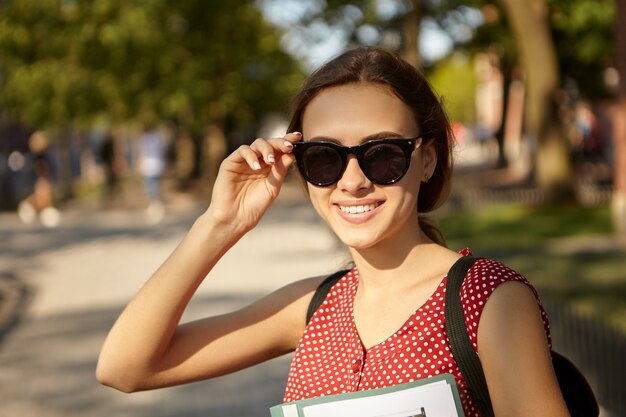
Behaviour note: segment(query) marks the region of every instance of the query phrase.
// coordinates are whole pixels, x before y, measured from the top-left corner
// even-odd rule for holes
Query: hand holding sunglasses
[[[255,226],[270,205],[278,195],[283,184],[289,168],[295,158],[291,155],[293,143],[301,139],[301,134],[293,131],[281,138],[264,139],[259,138],[249,145],[242,145],[225,158],[221,165],[213,187],[211,203],[207,211],[209,217],[216,219],[218,224],[232,224],[243,233]]]
[[[321,141],[295,142],[293,149],[298,168],[305,180],[314,185],[321,186],[327,186],[337,183],[342,176],[346,168],[348,155],[355,155],[361,169],[365,176],[375,184],[388,185],[398,182],[408,171],[412,152],[421,146],[424,140],[421,136],[412,138],[400,138],[373,140],[351,147],[342,146],[333,142]]]

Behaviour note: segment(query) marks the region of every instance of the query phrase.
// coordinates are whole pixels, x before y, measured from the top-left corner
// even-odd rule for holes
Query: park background
[[[625,0],[363,0],[359,1],[285,0],[232,1],[0,0],[0,398],[0,416],[199,415],[267,415],[267,406],[280,401],[288,360],[214,381],[127,397],[97,385],[92,374],[100,343],[121,308],[163,259],[210,200],[211,187],[221,160],[231,150],[256,138],[284,134],[290,97],[311,70],[344,49],[358,45],[380,45],[398,52],[423,71],[445,102],[457,140],[455,177],[449,202],[432,214],[455,251],[469,245],[476,255],[498,258],[527,276],[549,304],[558,349],[571,355],[588,376],[608,416],[626,416],[624,373],[626,318],[626,8]],[[346,261],[346,254],[312,212],[295,172],[263,222],[220,265],[190,311],[198,316],[234,308],[291,280],[332,271]],[[247,401],[233,394],[245,390],[250,393]],[[290,259],[275,265],[285,249]]]

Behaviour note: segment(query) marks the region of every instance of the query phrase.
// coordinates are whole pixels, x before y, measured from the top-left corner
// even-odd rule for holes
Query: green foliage
[[[610,209],[605,206],[586,208],[574,206],[559,206],[531,208],[520,205],[504,205],[485,208],[474,212],[457,213],[442,218],[440,222],[448,240],[454,245],[470,244],[485,249],[506,248],[510,250],[538,247],[546,242],[546,239],[603,234],[611,234],[612,228]]]
[[[439,63],[428,77],[435,90],[443,99],[446,110],[451,120],[458,121],[464,123],[472,123],[475,119],[475,94],[476,82],[474,69],[471,60],[464,54],[458,53],[451,56]]]
[[[591,99],[602,98],[608,94],[602,80],[604,69],[614,61],[615,0],[545,0],[548,10],[548,17],[556,47],[562,80],[574,80],[583,95]],[[498,55],[506,73],[518,64],[518,50],[509,28],[505,13],[499,0],[421,0],[421,12],[424,17],[438,23],[439,27],[448,32],[455,43],[455,48],[473,54],[487,50]],[[383,42],[384,34],[393,34],[402,39],[403,35],[403,20],[411,8],[411,0],[302,0],[311,12],[304,15],[296,25],[306,27],[323,22],[328,25],[341,29],[350,43],[360,44],[359,30],[366,25],[373,27],[380,33],[379,40]],[[469,28],[473,26],[466,21],[467,16],[464,12],[471,8],[484,11],[485,21],[481,26],[472,29],[471,39],[458,38],[453,35],[459,27]],[[381,16],[378,11],[382,3],[395,10],[395,14],[385,17]],[[258,0],[267,3],[289,3],[297,0]]]
[[[124,0],[15,0],[0,4],[0,102],[8,116],[35,127],[57,127],[69,124],[85,124],[103,114],[114,121],[170,119],[197,130],[208,123],[228,119],[248,121],[264,111],[282,109],[289,95],[301,80],[302,74],[297,64],[279,48],[279,34],[265,22],[253,1],[221,2],[194,0],[167,1],[163,0],[128,1]]]
[[[582,94],[588,98],[595,99],[606,97],[608,93],[603,81],[604,69],[614,61],[615,17],[616,13],[614,0],[547,0],[550,11],[550,21],[553,35],[557,48],[562,76],[571,78],[575,80]]]
[[[597,316],[626,331],[626,306],[623,301],[626,296],[626,278],[623,273],[626,268],[626,255],[613,238],[610,207],[604,206],[583,208],[570,206],[531,208],[518,205],[504,205],[485,208],[471,212],[442,214],[439,223],[450,248],[456,250],[469,246],[475,255],[489,257],[499,260],[526,276],[539,290],[541,295],[549,295],[565,301],[580,312]]]
[[[615,11],[615,2],[611,0],[597,0],[593,1],[583,0],[572,0],[566,1],[548,0],[553,31],[568,37],[572,42],[568,44],[563,43],[562,47],[568,50],[568,54],[575,55],[582,63],[590,63],[602,57],[608,56],[612,53],[611,42],[606,42],[608,38],[612,40]]]

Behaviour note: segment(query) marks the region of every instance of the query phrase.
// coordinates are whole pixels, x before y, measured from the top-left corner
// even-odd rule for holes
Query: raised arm
[[[103,383],[124,391],[133,391],[173,385],[224,374],[253,364],[293,349],[303,328],[307,297],[314,289],[318,280],[307,280],[290,285],[239,311],[179,326],[180,318],[197,288],[218,261],[245,233],[254,227],[277,196],[293,159],[288,142],[300,140],[299,134],[290,134],[281,139],[265,140],[259,139],[250,146],[242,146],[226,158],[222,164],[216,181],[210,206],[196,221],[178,246],[132,300],[120,316],[107,337],[100,354],[96,377]]]

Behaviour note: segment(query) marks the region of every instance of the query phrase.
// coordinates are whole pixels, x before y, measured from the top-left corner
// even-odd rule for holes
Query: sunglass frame
[[[338,182],[343,175],[347,165],[347,160],[349,155],[355,155],[362,171],[369,180],[379,185],[391,185],[401,180],[409,169],[411,154],[422,145],[424,139],[420,136],[409,138],[395,138],[371,140],[355,146],[349,147],[328,141],[305,141],[293,143],[293,153],[296,158],[296,163],[301,174],[306,181],[317,186],[329,186]],[[389,181],[384,182],[372,177],[365,167],[365,153],[372,147],[381,144],[392,144],[398,146],[403,152],[405,157],[406,163],[402,173],[400,176]],[[331,181],[315,181],[309,177],[303,159],[304,153],[308,148],[319,146],[332,149],[340,156],[341,168],[336,177]]]

